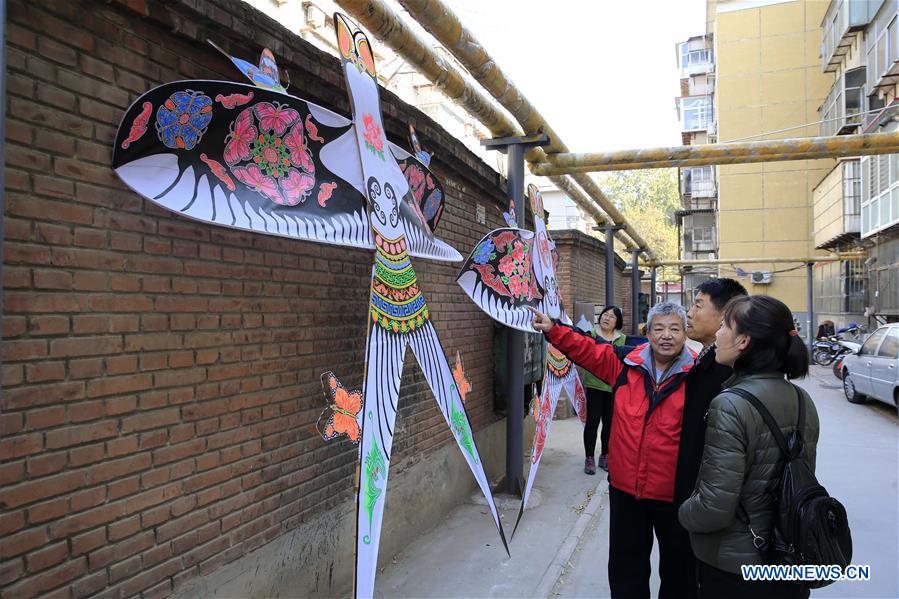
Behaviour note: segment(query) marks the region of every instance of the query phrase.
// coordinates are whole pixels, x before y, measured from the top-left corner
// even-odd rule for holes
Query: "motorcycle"
[[[842,366],[843,360],[845,356],[851,353],[857,353],[861,345],[861,344],[849,341],[840,341],[839,343],[843,346],[844,350],[835,358],[832,368],[834,376],[841,381],[843,377]]]
[[[851,336],[854,339],[859,339],[862,333],[860,328],[856,323],[852,322],[848,326],[837,330],[835,335],[832,335],[825,338],[821,338],[813,344],[812,360],[816,364],[825,366],[833,364],[835,360],[841,356],[853,350],[845,345],[844,334]],[[837,373],[836,366],[833,372]]]

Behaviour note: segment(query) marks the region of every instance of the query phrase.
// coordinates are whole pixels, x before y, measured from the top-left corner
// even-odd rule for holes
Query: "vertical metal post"
[[[631,330],[633,335],[638,335],[639,311],[639,274],[638,263],[639,255],[641,250],[637,249],[632,249],[632,271],[631,284],[632,290],[631,310],[632,314],[631,323]]]
[[[655,305],[656,301],[657,269],[657,267],[653,266],[651,267],[650,288],[651,286],[650,295],[649,306],[651,307]]]
[[[610,306],[615,304],[614,297],[614,265],[615,261],[614,246],[614,228],[610,226],[605,229],[606,237],[605,266],[605,305]]]
[[[508,342],[506,359],[507,425],[506,469],[506,494],[518,495],[523,485],[523,451],[524,389],[523,379],[524,361],[524,333],[510,327],[506,329]],[[525,211],[522,201],[524,190],[524,173],[523,146],[518,144],[508,145],[507,162],[507,197],[515,203],[519,226],[523,226],[525,221]]]
[[[506,392],[507,424],[505,492],[511,495],[520,495],[523,486],[524,368],[524,352],[525,338],[523,332],[508,327],[506,331],[507,337],[506,368]],[[525,224],[524,181],[524,153],[527,149],[549,144],[549,137],[541,133],[527,137],[510,137],[482,140],[481,146],[507,153],[507,198],[514,203],[518,225],[523,228]]]
[[[814,343],[814,335],[815,331],[813,331],[815,315],[814,314],[813,274],[814,263],[810,261],[807,265],[807,316],[808,314],[806,335],[809,352],[813,351]]]

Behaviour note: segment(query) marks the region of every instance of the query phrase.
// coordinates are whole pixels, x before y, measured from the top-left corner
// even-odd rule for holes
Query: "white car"
[[[842,363],[843,387],[847,400],[852,403],[863,403],[869,398],[880,400],[890,405],[899,406],[899,323],[891,323],[877,329],[867,338],[856,352],[844,356]]]

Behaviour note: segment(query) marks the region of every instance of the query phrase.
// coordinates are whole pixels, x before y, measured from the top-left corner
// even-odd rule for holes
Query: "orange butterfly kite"
[[[360,439],[360,421],[363,404],[362,391],[358,389],[350,390],[345,389],[334,373],[329,371],[322,374],[322,385],[329,404],[318,420],[318,430],[324,440],[329,441],[344,436],[356,445]]]
[[[466,395],[471,389],[471,384],[464,371],[462,359],[460,353],[456,352],[456,362],[452,372],[454,380],[463,404],[466,400]]]

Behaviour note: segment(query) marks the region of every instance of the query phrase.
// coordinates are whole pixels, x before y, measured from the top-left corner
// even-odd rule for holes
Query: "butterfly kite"
[[[112,165],[121,179],[144,198],[183,216],[203,222],[246,231],[374,251],[362,394],[345,390],[333,375],[323,377],[330,407],[318,426],[324,436],[345,436],[359,443],[360,464],[356,508],[357,521],[355,595],[372,597],[404,355],[411,348],[464,457],[488,501],[491,514],[505,547],[505,537],[462,398],[439,339],[410,258],[462,261],[460,253],[433,235],[443,211],[444,189],[429,168],[416,157],[386,140],[372,49],[367,37],[338,13],[334,18],[341,63],[352,105],[352,120],[285,92],[278,79],[278,69],[270,52],[264,51],[259,66],[229,57],[256,85],[202,80],[172,82],[147,91],[126,112],[116,138]]]
[[[564,312],[555,274],[558,257],[554,243],[546,227],[542,196],[532,183],[528,188],[528,198],[534,216],[535,230],[531,231],[512,227],[493,230],[481,240],[463,266],[457,278],[458,284],[481,309],[498,322],[519,330],[533,333],[531,312],[526,307],[532,307],[570,324],[570,319]],[[520,523],[535,479],[559,397],[564,389],[582,425],[586,420],[586,394],[576,368],[565,356],[549,344],[545,362],[542,392],[534,400],[536,427],[535,441],[531,454],[531,466],[523,495],[516,526]],[[511,201],[506,222],[516,223],[515,205]]]

